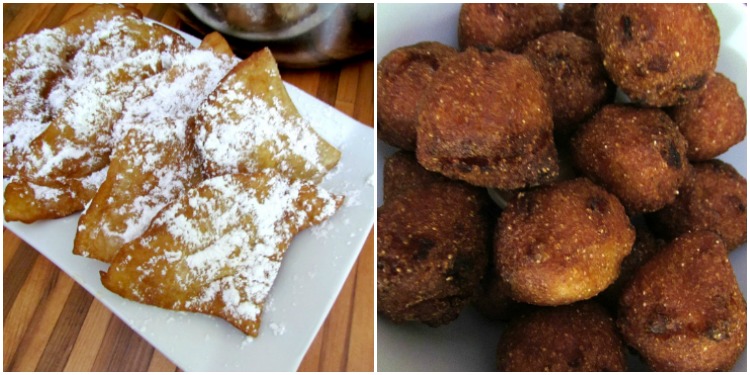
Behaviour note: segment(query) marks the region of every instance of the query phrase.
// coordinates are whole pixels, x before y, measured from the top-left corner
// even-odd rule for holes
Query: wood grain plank
[[[148,369],[149,372],[173,372],[177,371],[177,367],[166,357],[162,353],[157,350],[154,350],[153,355],[149,364]]]
[[[97,300],[93,300],[89,308],[66,363],[63,371],[72,371],[79,372],[92,370],[98,353],[98,349],[102,347],[102,342],[113,313]]]
[[[31,270],[19,293],[23,295],[23,298],[17,298],[10,308],[4,320],[3,345],[3,352],[4,358],[3,362],[4,370],[8,370],[13,368],[17,351],[26,333],[28,328],[35,316],[35,312],[41,300],[46,297],[50,289],[56,273],[56,267],[44,257],[37,257]]]
[[[350,337],[350,349],[348,353],[347,366],[344,370],[358,372],[374,372],[374,296],[375,292],[374,277],[374,227],[369,234],[356,265],[356,279]]]
[[[22,242],[14,252],[13,256],[8,263],[8,272],[4,272],[3,298],[4,298],[3,310],[4,316],[4,322],[6,321],[8,314],[22,288],[38,257],[38,253],[26,243]]]
[[[354,118],[363,123],[370,126],[374,126],[374,95],[375,89],[374,84],[375,80],[374,73],[374,62],[371,60],[362,61],[360,66],[358,82],[358,93],[355,99],[355,105],[353,115]]]
[[[322,345],[325,323],[324,324],[316,335],[298,368],[298,372],[316,372],[320,371],[320,356],[322,348]]]
[[[345,66],[341,71],[339,78],[338,88],[336,94],[335,107],[348,115],[353,117],[354,107],[358,93],[358,85],[360,73],[360,67],[357,65]]]
[[[316,72],[305,72],[294,70],[284,70],[282,69],[280,73],[283,80],[289,83],[311,95],[315,95],[318,89],[320,82],[320,74]]]
[[[92,371],[147,371],[154,349],[147,342],[132,330],[116,316],[112,316],[107,327],[106,332],[96,359],[92,367]]]
[[[325,323],[325,330],[321,353],[320,364],[321,371],[344,371],[347,365],[349,346],[349,336],[351,324],[354,287],[356,276],[356,272],[352,269]]]
[[[55,325],[48,342],[36,368],[35,371],[62,371],[74,347],[70,343],[75,342],[78,336],[93,300],[93,297],[84,288],[70,280],[74,285],[65,302],[64,307],[59,315],[59,319]]]
[[[171,5],[163,3],[158,3],[160,4],[154,4],[151,8],[148,13],[144,13],[144,15],[148,18],[159,21],[161,22],[163,17],[167,10],[167,8]]]
[[[5,228],[3,230],[3,247],[4,265],[3,270],[6,271],[14,256],[16,252],[23,242],[23,241],[10,231]]]
[[[318,89],[313,95],[327,104],[335,107],[336,95],[338,90],[340,69],[333,67],[329,67],[320,70],[320,73]]]
[[[42,355],[40,348],[45,348],[61,315],[65,302],[74,284],[73,280],[62,272],[55,268],[53,271],[56,276],[47,297],[42,299],[24,335],[24,337],[18,348],[12,371],[34,371]]]

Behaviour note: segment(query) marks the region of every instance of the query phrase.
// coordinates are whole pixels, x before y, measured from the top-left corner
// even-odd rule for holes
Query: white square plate
[[[469,306],[462,313],[459,319],[445,326],[434,328],[419,324],[396,325],[379,315],[377,322],[377,371],[495,371],[495,351],[504,324],[485,319]],[[457,27],[460,4],[377,4],[377,57],[379,61],[389,52],[395,48],[423,41],[438,41],[457,48]],[[747,104],[747,53],[748,11],[746,7],[738,4],[710,4],[721,30],[721,46],[717,70],[736,82],[740,94]],[[743,294],[747,300],[747,275],[746,244],[730,252],[730,259]],[[734,166],[740,174],[747,177],[747,159],[746,140],[719,157]],[[378,206],[382,205],[382,169],[385,158],[396,150],[392,147],[378,140]],[[734,371],[747,371],[747,348],[734,367]],[[644,365],[631,357],[632,370],[645,369]]]
[[[309,120],[317,132],[343,153],[340,162],[321,185],[331,192],[347,196],[344,204],[332,218],[320,226],[300,233],[292,242],[267,300],[259,336],[250,342],[244,334],[221,319],[201,314],[171,311],[130,301],[110,292],[101,285],[98,270],[107,270],[105,263],[71,254],[79,214],[60,219],[40,222],[29,225],[4,221],[4,225],[62,269],[181,369],[187,371],[296,371],[308,348],[328,314],[356,260],[374,222],[374,131],[292,85],[285,84],[290,96],[304,118]],[[189,35],[182,33],[196,47],[201,41]]]

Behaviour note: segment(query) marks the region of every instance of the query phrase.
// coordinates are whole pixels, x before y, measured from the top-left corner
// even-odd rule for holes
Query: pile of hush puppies
[[[383,204],[377,211],[377,290],[379,314],[397,323],[420,322],[434,327],[451,323],[470,304],[488,318],[509,321],[496,346],[498,371],[627,371],[626,350],[632,350],[654,371],[714,371],[731,369],[746,346],[746,305],[727,255],[746,241],[746,180],[730,165],[715,158],[746,137],[746,107],[734,83],[716,70],[720,41],[719,25],[706,4],[565,4],[561,9],[555,4],[463,4],[458,19],[459,49],[428,41],[390,51],[378,64],[378,139],[401,149],[386,160],[383,172]]]

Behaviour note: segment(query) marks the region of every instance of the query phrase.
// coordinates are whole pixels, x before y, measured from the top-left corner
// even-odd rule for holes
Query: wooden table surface
[[[8,230],[3,229],[4,272],[3,301],[4,324],[3,341],[3,370],[8,371],[174,371],[180,370],[63,272]],[[374,371],[374,306],[373,235],[371,231],[358,260],[351,272],[334,306],[299,367],[299,371]],[[373,126],[374,58],[370,55],[340,65],[316,70],[282,71],[282,78],[368,126]],[[67,4],[3,4],[4,43],[21,35],[56,26],[82,10],[87,5]],[[138,8],[145,16],[179,28],[181,23],[174,7],[168,4],[129,4]]]

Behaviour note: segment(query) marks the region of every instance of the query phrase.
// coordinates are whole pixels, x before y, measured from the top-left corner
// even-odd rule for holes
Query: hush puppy
[[[571,141],[574,163],[587,176],[617,196],[630,213],[653,212],[673,202],[688,172],[688,162],[685,156],[687,143],[667,114],[658,109],[637,107],[622,105],[607,105],[590,120],[579,128]]]
[[[499,342],[497,352],[497,367],[499,371],[526,372],[540,372],[579,371],[594,372],[626,370],[625,348],[617,333],[614,322],[604,308],[591,301],[587,301],[565,306],[541,308],[512,322],[504,331]]]
[[[574,33],[589,40],[596,42],[595,8],[599,5],[595,3],[565,3],[562,10],[563,29]]]
[[[704,90],[684,104],[674,107],[671,112],[672,117],[688,143],[687,156],[690,161],[699,161],[712,159],[727,151],[730,147],[740,142],[745,138],[747,124],[745,103],[739,95],[735,84],[720,73],[716,73],[708,81]]]
[[[727,256],[727,251],[720,237],[709,231],[686,232],[666,246],[641,267],[632,281],[625,287],[620,302],[617,324],[626,342],[638,351],[654,371],[717,371],[730,369],[746,346],[746,303],[742,295]]]
[[[420,188],[435,182],[446,182],[451,180],[438,173],[428,171],[419,165],[414,154],[407,151],[401,150],[388,157],[385,161],[383,169],[383,199],[385,201],[406,191]]]
[[[673,238],[685,232],[704,229],[713,231],[719,235],[724,241],[728,250],[733,250],[747,241],[747,216],[746,212],[747,198],[746,194],[747,188],[746,179],[735,170],[731,165],[719,160],[712,160],[694,164],[690,173],[675,202],[650,216],[650,220],[654,224],[654,228],[667,238]]]
[[[553,117],[555,131],[568,134],[578,125],[592,115],[604,104],[611,101],[616,88],[610,82],[606,71],[603,66],[599,49],[596,43],[569,32],[563,31],[556,31],[542,36],[528,43],[523,50],[523,55],[530,59],[544,79],[544,87],[548,97]]]
[[[510,286],[512,299],[531,304],[557,306],[591,298],[609,286],[618,276],[621,262],[630,252],[635,239],[635,232],[623,207],[615,196],[585,178],[578,178],[531,190],[517,195],[500,215],[495,231],[495,251],[496,267],[501,276]]]
[[[638,4],[634,3],[620,4],[608,3],[599,5],[595,12],[597,39],[604,56],[604,64],[612,79],[632,101],[650,106],[662,107],[680,104],[697,95],[704,87],[710,75],[716,68],[720,43],[720,35],[717,21],[707,4]]]
[[[413,45],[399,48],[392,51],[379,62],[377,72],[378,138],[394,146],[407,150],[413,151],[416,146],[417,107],[425,89],[431,81],[434,73],[439,67],[444,59],[458,52],[454,48],[435,42],[423,42]]]
[[[522,48],[525,43],[539,36],[562,28],[562,18],[560,10],[556,4],[514,4],[510,3],[496,4],[485,4],[470,3],[462,5],[459,15],[458,35],[459,45],[461,50],[473,47],[484,50],[499,49],[514,52]]]
[[[435,74],[421,104],[417,134],[417,159],[426,169],[439,172],[451,178],[463,180],[474,185],[508,190],[552,182],[558,173],[557,154],[554,144],[552,115],[543,88],[542,78],[527,58],[502,51],[487,53],[472,48],[445,61]]]
[[[491,221],[484,208],[488,203],[486,191],[458,182],[431,183],[423,188],[411,189],[390,198],[378,209],[377,226],[377,300],[378,312],[397,323],[415,321],[434,326],[446,324],[456,319],[461,311],[475,296],[488,260],[488,249],[491,242]]]

